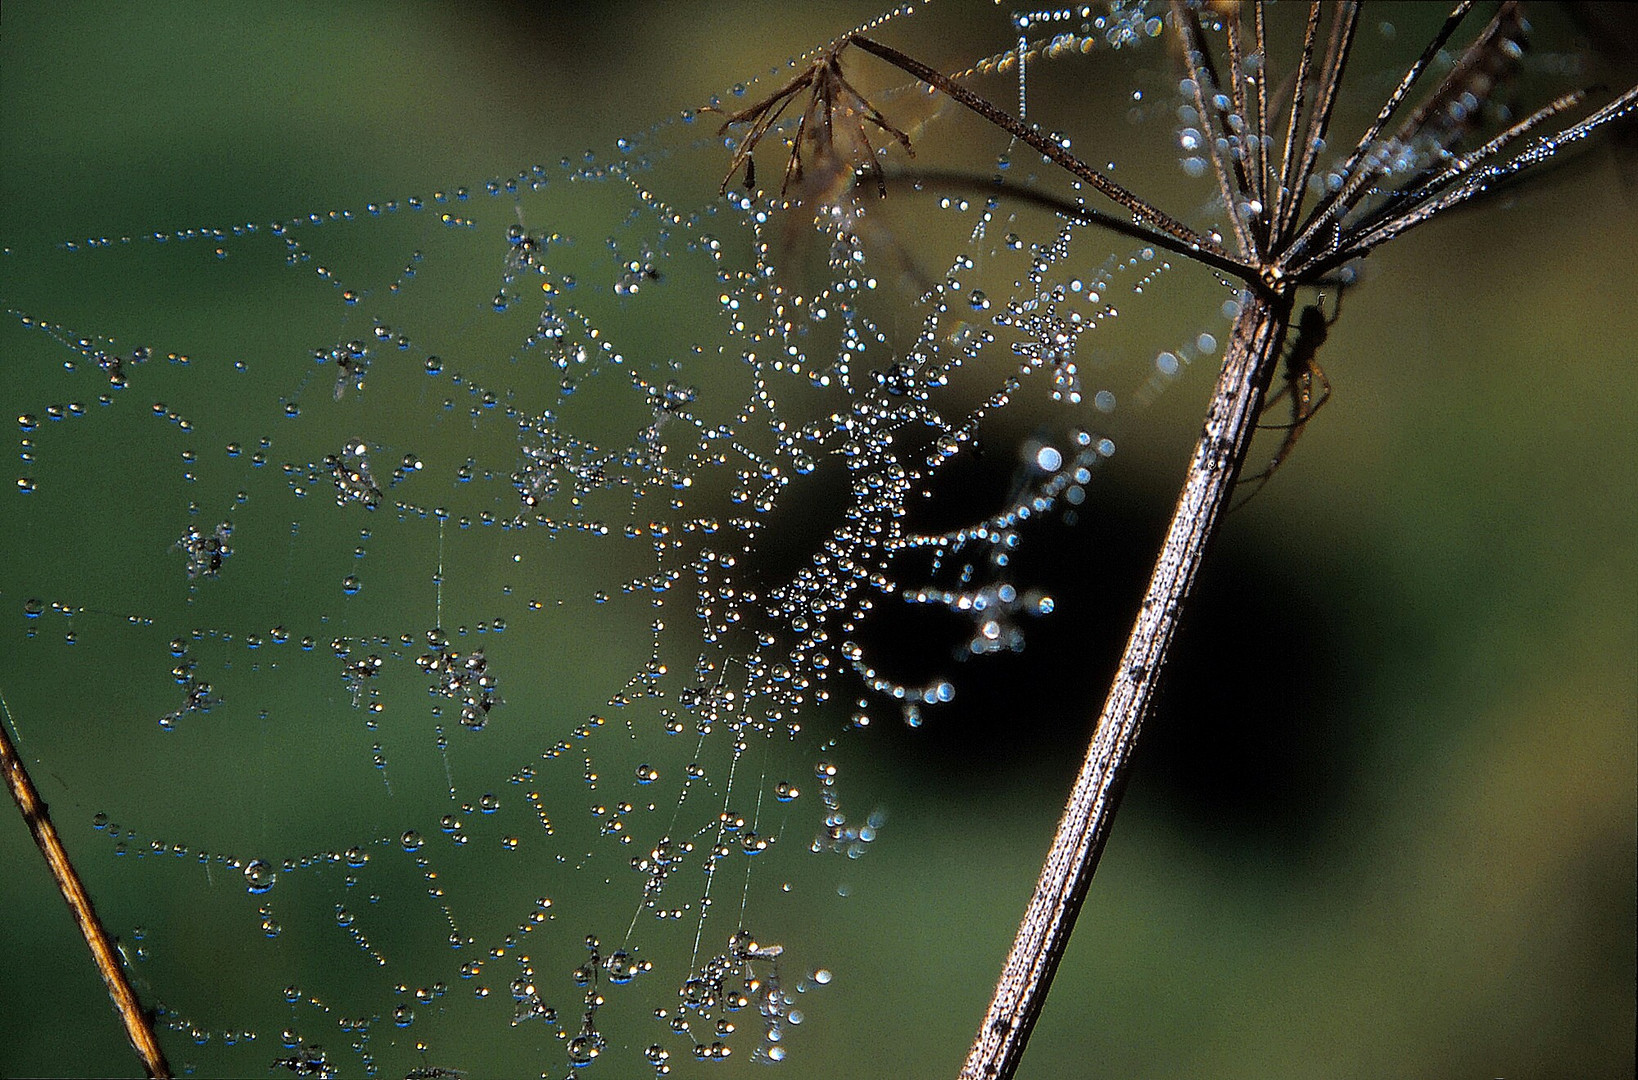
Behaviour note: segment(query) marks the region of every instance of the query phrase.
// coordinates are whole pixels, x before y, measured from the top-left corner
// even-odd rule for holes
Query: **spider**
[[[1282,385],[1263,405],[1264,413],[1286,398],[1290,401],[1290,423],[1266,426],[1269,430],[1285,430],[1284,439],[1263,469],[1254,475],[1242,478],[1241,482],[1254,485],[1235,507],[1242,506],[1258,493],[1292,452],[1308,423],[1330,398],[1332,388],[1316,358],[1339,314],[1342,292],[1339,287],[1335,309],[1328,317],[1323,311],[1323,299],[1305,307],[1298,317],[1296,335],[1286,356]]]
[[[783,198],[793,183],[801,184],[805,178],[803,140],[810,140],[809,164],[823,164],[828,182],[845,177],[850,183],[855,170],[849,155],[838,146],[836,126],[839,119],[850,124],[851,134],[856,136],[862,149],[881,195],[886,196],[885,179],[865,127],[866,121],[894,137],[913,158],[914,150],[909,135],[892,125],[842,74],[840,56],[850,42],[845,40],[826,49],[803,72],[762,101],[726,118],[718,134],[737,124],[750,125],[733,156],[720,190],[723,194],[743,164],[747,191],[755,188],[754,148],[768,135],[792,101],[805,92],[810,95],[795,132],[780,191]]]

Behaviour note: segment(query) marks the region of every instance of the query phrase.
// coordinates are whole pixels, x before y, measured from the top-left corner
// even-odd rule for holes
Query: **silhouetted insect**
[[[1341,289],[1338,289],[1336,309],[1328,317],[1323,311],[1323,299],[1304,308],[1298,318],[1295,336],[1286,354],[1281,386],[1263,405],[1263,414],[1283,400],[1290,401],[1290,422],[1285,424],[1263,426],[1272,430],[1284,430],[1286,434],[1281,444],[1261,472],[1241,478],[1241,484],[1255,484],[1234,507],[1242,506],[1258,493],[1292,452],[1308,423],[1328,400],[1331,393],[1331,385],[1317,361],[1317,355],[1340,313]]]

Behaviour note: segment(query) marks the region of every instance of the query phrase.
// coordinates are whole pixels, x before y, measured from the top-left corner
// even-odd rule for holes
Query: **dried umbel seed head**
[[[875,176],[879,193],[885,195],[885,181],[866,127],[867,123],[892,136],[911,157],[915,155],[909,136],[891,123],[843,76],[840,58],[850,42],[845,39],[826,48],[801,74],[755,105],[726,117],[721,133],[739,124],[749,127],[736,149],[720,190],[725,193],[734,176],[743,166],[747,190],[756,189],[753,152],[779,121],[790,104],[805,94],[808,99],[790,142],[791,148],[780,190],[781,198],[804,191],[831,195],[851,187],[857,170],[866,169]]]

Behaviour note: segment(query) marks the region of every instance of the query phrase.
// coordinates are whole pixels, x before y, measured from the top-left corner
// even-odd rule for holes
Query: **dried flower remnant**
[[[781,198],[787,196],[793,187],[830,196],[852,186],[857,171],[862,168],[874,175],[880,195],[886,195],[885,179],[865,127],[866,121],[894,138],[912,158],[915,153],[909,135],[893,125],[843,76],[840,59],[850,42],[844,40],[825,48],[806,70],[759,103],[727,117],[719,133],[737,125],[750,125],[735,151],[720,190],[725,193],[735,174],[743,167],[747,191],[756,189],[754,150],[773,129],[790,104],[806,92],[809,98],[790,141],[791,148],[780,189]]]
[[[1630,89],[1580,121],[1518,147],[1521,137],[1582,103],[1586,92],[1568,93],[1505,130],[1480,147],[1459,157],[1448,150],[1470,127],[1452,122],[1451,101],[1463,102],[1457,112],[1476,113],[1472,86],[1494,86],[1494,76],[1479,80],[1477,73],[1495,70],[1480,60],[1494,51],[1507,56],[1520,48],[1507,7],[1464,53],[1446,82],[1385,142],[1381,133],[1473,5],[1461,3],[1402,80],[1345,162],[1322,177],[1317,170],[1360,12],[1357,2],[1339,8],[1313,103],[1304,93],[1323,6],[1313,5],[1281,163],[1263,152],[1274,145],[1264,76],[1244,61],[1240,8],[1224,22],[1229,37],[1231,95],[1220,93],[1217,73],[1203,42],[1198,13],[1186,4],[1173,5],[1201,117],[1225,133],[1257,124],[1256,138],[1213,138],[1211,160],[1238,243],[1237,256],[1104,176],[1057,142],[899,50],[856,34],[847,40],[905,70],[1011,134],[1128,211],[1134,221],[1116,225],[1125,234],[1141,229],[1155,244],[1236,276],[1260,293],[1289,296],[1415,226],[1493,190],[1497,185],[1546,160],[1638,107],[1638,86]],[[1431,143],[1430,161],[1395,189],[1374,184],[1404,155],[1383,150]],[[1311,188],[1331,193],[1303,220],[1298,217]],[[1261,5],[1255,5],[1258,58],[1265,54]]]

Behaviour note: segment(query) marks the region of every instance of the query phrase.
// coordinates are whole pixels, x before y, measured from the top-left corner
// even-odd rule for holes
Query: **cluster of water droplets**
[[[700,1062],[728,1059],[745,1027],[755,1061],[784,1060],[803,994],[832,980],[818,958],[754,935],[753,866],[787,850],[857,860],[881,837],[885,810],[846,811],[837,740],[815,745],[805,729],[864,729],[884,713],[918,727],[959,694],[959,663],[905,676],[870,633],[881,609],[939,607],[966,621],[947,651],[960,659],[1019,650],[1057,601],[1017,573],[1030,522],[1075,516],[1114,446],[1121,401],[1140,399],[1216,343],[1209,332],[1155,358],[1091,345],[1172,268],[1161,255],[1017,205],[1002,182],[1031,185],[1034,166],[992,132],[993,190],[943,196],[917,181],[893,195],[926,216],[929,240],[883,216],[868,183],[824,201],[714,189],[736,140],[707,131],[696,111],[595,154],[444,192],[276,221],[69,242],[61,258],[131,258],[140,270],[201,249],[227,276],[244,255],[269,249],[306,291],[289,337],[190,359],[185,339],[126,347],[121,326],[70,328],[42,312],[13,315],[32,364],[58,367],[41,385],[99,392],[99,410],[19,384],[19,514],[33,524],[84,498],[78,441],[141,444],[134,498],[166,517],[157,550],[144,520],[108,549],[171,571],[93,589],[43,555],[21,571],[24,665],[61,663],[52,650],[90,624],[111,670],[164,634],[173,690],[121,715],[118,739],[133,754],[207,753],[232,730],[280,749],[263,763],[201,784],[243,817],[222,824],[232,856],[98,822],[149,884],[225,908],[215,877],[233,880],[256,943],[248,954],[261,1020],[245,1026],[158,956],[136,966],[154,985],[162,1022],[201,1053],[258,1044],[263,1063],[300,1075],[331,1076],[413,1047],[423,1076],[456,1075],[423,1057],[493,1017],[526,1040],[540,1029],[577,1073],[629,1043],[658,1076],[672,1071],[674,1049]],[[1154,37],[1152,13],[1121,4],[1020,15],[1021,47],[971,68],[975,79]],[[927,527],[923,512],[1011,412],[1029,410],[1035,435],[1008,446],[1013,482],[963,504],[958,525]],[[311,798],[326,844],[294,848],[252,821],[297,819]],[[298,936],[370,974],[303,976],[293,948]],[[574,876],[588,895],[540,894],[546,874]],[[63,639],[35,632],[48,608],[68,621]],[[134,731],[157,720],[171,742],[157,752]],[[937,156],[938,127],[918,129],[918,154]],[[644,1036],[621,1002],[669,1000],[643,1009]]]

